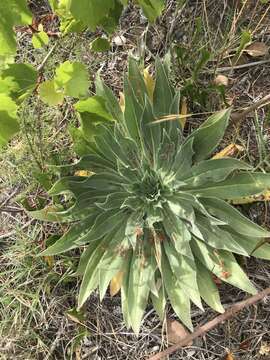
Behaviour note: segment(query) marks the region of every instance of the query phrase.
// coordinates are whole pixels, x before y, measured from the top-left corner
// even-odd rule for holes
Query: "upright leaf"
[[[220,142],[223,137],[229,121],[231,110],[227,109],[214,114],[200,126],[197,130],[193,131],[189,138],[193,138],[193,145],[195,153],[194,160],[198,162],[205,159],[210,155]]]

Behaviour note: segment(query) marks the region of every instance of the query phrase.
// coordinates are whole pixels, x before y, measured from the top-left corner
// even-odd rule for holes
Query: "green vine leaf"
[[[49,38],[47,34],[43,29],[42,23],[41,25],[40,23],[38,30],[38,32],[33,34],[32,39],[32,43],[35,49],[39,49],[49,44]]]
[[[165,5],[165,1],[163,0],[137,0],[137,2],[141,7],[145,15],[151,23],[155,22],[156,18],[159,17],[164,9]]]
[[[15,25],[26,25],[31,24],[32,19],[32,15],[28,9],[26,0],[9,0],[8,2],[4,1],[0,2],[0,54],[3,55],[13,55],[16,51],[16,40],[15,33],[13,29]]]
[[[86,67],[84,64],[77,62],[73,62],[67,61],[62,64],[56,69],[55,84],[58,90],[63,89],[64,93],[69,96],[77,98],[83,97],[87,95],[90,83],[88,72]]]
[[[107,39],[103,38],[98,38],[91,42],[91,43],[90,47],[92,51],[97,52],[104,52],[110,50],[110,43]]]
[[[53,106],[57,105],[62,104],[64,99],[64,95],[63,92],[60,91],[60,92],[56,90],[54,80],[50,80],[43,82],[39,87],[39,93],[42,100],[49,105]]]
[[[38,76],[36,69],[30,64],[26,63],[20,63],[18,64],[10,64],[7,69],[3,70],[1,73],[1,77],[6,84],[8,83],[11,85],[8,91],[12,96],[16,100],[20,100],[24,98],[32,92],[35,88],[37,82]]]
[[[17,120],[17,106],[15,102],[8,96],[4,94],[0,94],[0,147],[1,147],[7,144],[7,143],[11,138],[11,137],[19,131],[19,124]]]

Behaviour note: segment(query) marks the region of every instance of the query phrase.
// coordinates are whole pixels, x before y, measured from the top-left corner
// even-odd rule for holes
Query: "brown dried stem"
[[[270,295],[270,287],[266,289],[247,299],[237,303],[233,305],[229,308],[222,314],[211,320],[205,324],[199,327],[191,334],[185,337],[182,341],[155,355],[147,359],[150,360],[160,360],[169,355],[175,352],[188,344],[195,339],[204,335],[211,330],[217,326],[221,323],[231,318],[237,314],[240,311],[246,307],[253,305],[264,298],[266,296]]]
[[[270,102],[270,94],[268,94],[260,100],[252,104],[241,112],[236,112],[232,113],[231,118],[234,123],[237,123],[243,120],[248,114],[262,106],[263,106]]]

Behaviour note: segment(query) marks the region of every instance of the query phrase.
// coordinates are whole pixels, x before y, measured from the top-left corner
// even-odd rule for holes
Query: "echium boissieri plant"
[[[192,329],[190,310],[191,302],[203,309],[201,299],[219,313],[223,310],[213,276],[252,294],[257,291],[235,259],[234,254],[270,259],[270,245],[262,242],[270,233],[245,217],[226,201],[261,193],[270,187],[270,174],[256,172],[245,162],[232,158],[211,159],[211,155],[221,140],[229,122],[230,110],[226,109],[212,115],[196,130],[184,138],[179,119],[180,92],[172,87],[168,79],[168,67],[158,59],[156,63],[156,77],[154,89],[147,85],[135,60],[131,58],[127,75],[124,81],[124,91],[125,107],[121,106],[111,90],[98,78],[96,82],[96,96],[80,103],[81,109],[88,104],[99,103],[99,117],[105,119],[97,128],[98,135],[89,138],[83,126],[80,131],[86,138],[88,152],[72,169],[84,170],[90,176],[69,176],[61,178],[50,191],[50,195],[73,194],[64,211],[52,212],[48,209],[36,213],[35,217],[71,223],[70,229],[41,255],[55,255],[79,247],[83,249],[77,273],[83,276],[78,299],[78,307],[82,306],[94,290],[98,288],[101,301],[110,283],[116,279],[121,290],[122,311],[126,325],[138,333],[145,308],[150,300],[160,317],[164,315],[166,302],[170,303],[177,315],[188,328]],[[97,106],[93,106],[93,113],[97,112]]]

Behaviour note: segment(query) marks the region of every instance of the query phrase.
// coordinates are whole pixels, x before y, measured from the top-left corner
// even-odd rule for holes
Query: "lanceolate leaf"
[[[128,258],[128,254],[123,250],[123,253],[121,253],[121,250],[115,249],[114,251],[112,250],[107,250],[99,266],[99,284],[100,298],[102,302],[102,298],[103,299],[108,286],[112,278],[120,271],[122,271],[123,268],[127,258]],[[128,250],[128,241],[119,244],[121,244],[125,246],[125,244]],[[121,241],[119,237],[119,242]],[[119,254],[116,252],[119,251]]]
[[[239,233],[247,236],[251,236],[256,238],[261,237],[269,237],[270,233],[251,221],[240,213],[239,211],[232,206],[228,204],[224,201],[213,197],[214,198],[201,198],[201,202],[205,205],[205,207],[209,209],[211,213],[229,224],[235,231]]]
[[[151,279],[154,275],[153,270],[148,260],[134,252],[132,261],[130,267],[129,279],[128,300],[128,306],[130,313],[130,319],[131,325],[135,333],[138,334],[139,332],[141,320],[143,316],[146,305],[147,305],[150,288],[149,289],[149,284]]]
[[[221,249],[229,251],[246,256],[250,254],[236,241],[232,237],[229,232],[223,230],[217,226],[211,226],[211,225],[206,218],[202,216],[198,216],[197,219],[198,227],[203,237],[203,240],[209,245],[217,249]]]
[[[145,96],[147,96],[148,92],[145,84],[144,79],[140,70],[138,64],[136,60],[130,57],[128,67],[128,72],[129,82],[132,89],[137,100],[143,109],[145,101]],[[126,100],[126,95],[125,98]]]
[[[194,139],[193,146],[195,151],[194,160],[198,162],[207,158],[213,151],[217,146],[223,137],[228,124],[229,119],[231,111],[230,110],[223,110],[211,116],[207,121],[203,123],[200,128],[194,131],[189,137]]]
[[[196,262],[197,272],[197,280],[200,293],[201,296],[206,303],[211,307],[217,311],[223,313],[224,309],[220,301],[220,298],[218,290],[214,282],[210,271],[198,261]]]
[[[166,303],[165,291],[163,285],[162,286],[160,281],[160,286],[158,290],[158,296],[156,296],[152,293],[151,292],[151,297],[152,303],[156,312],[157,312],[161,320],[163,320]]]
[[[79,247],[78,243],[77,243],[80,239],[85,237],[89,232],[89,225],[93,223],[96,219],[97,215],[94,213],[84,220],[84,221],[68,230],[66,234],[65,234],[51,246],[40,254],[43,256],[50,256],[60,254],[69,250]]]
[[[189,173],[185,174],[185,181],[187,184],[187,186],[192,186],[197,187],[205,184],[211,182],[218,182],[224,180],[233,172],[237,170],[251,170],[251,166],[247,164],[236,159],[226,158],[216,159],[211,160],[203,161],[196,165],[191,168]]]
[[[98,96],[102,97],[105,101],[106,106],[108,113],[109,111],[113,118],[114,119],[119,121],[123,121],[123,115],[118,101],[111,90],[111,89],[106,86],[101,79],[99,73],[96,80],[96,91]]]
[[[107,245],[108,239],[106,238],[99,244],[91,255],[87,264],[84,274],[78,300],[78,308],[82,307],[82,306],[90,295],[93,290],[98,287],[98,268],[99,264],[101,261],[104,254],[106,245]]]
[[[197,306],[203,310],[202,306],[199,292],[196,277],[196,267],[194,261],[182,255],[177,253],[171,244],[165,242],[164,247],[167,257],[170,261],[171,268],[174,274],[181,285],[181,287],[185,293]]]
[[[270,187],[270,178],[268,174],[260,173],[240,173],[236,174],[225,180],[217,183],[212,183],[210,182],[201,187],[200,187],[195,190],[187,190],[192,194],[196,193],[203,197],[216,197],[220,199],[224,199],[228,200],[247,196],[260,193],[265,189]]]
[[[179,180],[184,179],[186,178],[186,174],[190,171],[192,165],[192,161],[194,153],[193,148],[193,138],[191,138],[182,145],[179,149],[176,155],[173,166],[173,170],[175,171],[175,178]]]
[[[226,251],[222,250],[216,250],[206,245],[200,241],[192,241],[191,245],[196,257],[208,270],[212,272],[223,281],[231,284],[243,290],[252,294],[256,294],[256,290],[250,282],[245,274],[233,256],[233,255]]]
[[[190,301],[188,297],[181,287],[181,284],[173,273],[170,267],[168,260],[164,256],[162,259],[162,272],[163,280],[167,294],[173,308],[177,315],[186,326],[187,326],[192,332],[193,328],[190,315]]]
[[[166,66],[157,58],[156,63],[156,72],[157,70],[156,78],[156,82],[154,92],[154,113],[157,118],[161,117],[165,115],[169,114],[171,105],[173,101],[175,93],[169,81],[168,74],[168,70]]]

